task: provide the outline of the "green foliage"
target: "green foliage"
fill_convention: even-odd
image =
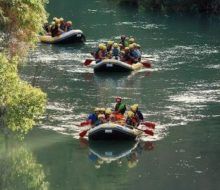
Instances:
[[[12,132],[16,134],[20,137],[22,137],[35,125],[35,121],[43,114],[46,102],[46,95],[39,89],[33,87],[20,79],[17,68],[19,63],[23,61],[28,52],[29,48],[33,46],[37,41],[37,35],[42,29],[42,25],[46,22],[47,14],[44,7],[48,0],[0,0],[0,23],[3,28],[4,36],[3,40],[5,44],[0,44],[5,48],[0,54],[0,129],[8,134],[8,132]]]
[[[38,164],[32,154],[25,149],[25,148],[21,146],[11,149],[9,153],[0,156],[0,189],[9,190],[15,189],[20,190],[28,189],[29,190],[47,190],[49,185],[45,180],[46,177],[42,167],[42,165]]]
[[[7,45],[10,55],[15,56],[15,55],[24,56],[27,52],[28,47],[35,44],[38,40],[37,34],[42,31],[42,26],[46,21],[48,16],[46,12],[44,7],[48,0],[0,0],[0,22],[4,26],[3,28],[5,32],[8,36],[7,41]]]
[[[20,79],[17,73],[16,64],[8,61],[3,54],[0,54],[0,63],[1,61],[0,68],[0,105],[6,109],[3,120],[4,124],[11,132],[15,132],[21,136],[27,133],[32,127],[35,123],[35,119],[39,118],[40,115],[44,112],[44,108],[46,101],[46,96],[40,89],[32,87],[32,86],[25,82]]]

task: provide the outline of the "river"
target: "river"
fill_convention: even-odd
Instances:
[[[35,164],[41,168],[40,173],[45,177],[39,178],[47,184],[45,188],[51,190],[88,190],[92,189],[101,190],[130,190],[139,189],[160,190],[164,189],[195,190],[214,190],[219,189],[220,164],[219,160],[220,150],[219,128],[220,120],[220,23],[218,18],[204,16],[182,15],[169,15],[143,11],[127,7],[118,7],[109,1],[93,1],[87,0],[63,1],[53,0],[47,7],[50,17],[57,16],[73,21],[74,28],[82,29],[87,39],[86,44],[68,45],[52,45],[38,44],[37,49],[30,53],[28,64],[21,69],[22,77],[33,84],[42,88],[48,95],[48,104],[46,113],[41,124],[29,134],[24,143],[11,149],[16,152],[20,150],[18,146],[26,151],[27,158],[33,157]],[[137,102],[146,119],[157,124],[154,137],[144,137],[141,143],[103,144],[88,145],[87,141],[78,140],[78,134],[80,129],[77,125],[97,106],[110,107],[114,105],[114,96],[122,96],[127,106]],[[153,68],[129,74],[98,75],[93,73],[93,69],[84,67],[82,63],[96,47],[98,43],[111,39],[118,40],[121,34],[135,37],[136,41],[142,46],[144,57],[148,57],[153,62]],[[18,173],[23,181],[12,180],[17,190],[34,189],[29,182],[31,174],[28,178],[25,172]],[[5,179],[5,184],[10,180]],[[1,151],[6,151],[0,147]]]

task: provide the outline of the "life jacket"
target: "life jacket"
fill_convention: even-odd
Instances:
[[[64,22],[60,24],[60,29],[64,31],[65,31],[66,25],[66,23]]]
[[[113,48],[112,52],[112,56],[118,57],[120,53],[120,50],[117,48]]]
[[[122,45],[122,49],[124,49],[124,48],[129,46],[129,44],[127,40],[121,40],[120,43]]]
[[[93,53],[94,58],[97,59],[98,59],[99,55],[99,51],[100,51],[102,50],[98,49]]]
[[[58,36],[59,34],[59,27],[56,25],[55,25],[51,27],[51,33],[52,37]]]
[[[137,110],[134,117],[136,121],[138,124],[142,121],[144,120],[143,114],[138,110]]]
[[[122,114],[124,114],[126,110],[126,108],[125,104],[121,103],[117,103],[115,107],[115,111],[117,111]]]
[[[96,125],[98,121],[98,119],[97,115],[93,113],[94,114],[90,114],[87,119],[89,122],[90,120],[92,125]]]

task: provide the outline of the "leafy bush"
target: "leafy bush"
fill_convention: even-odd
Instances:
[[[3,42],[2,44],[3,48],[0,54],[0,128],[5,132],[13,132],[22,137],[32,128],[35,123],[35,120],[39,118],[43,114],[46,102],[46,94],[42,92],[39,88],[35,88],[20,79],[17,68],[19,64],[23,62],[25,57],[27,54],[30,47],[33,47],[37,40],[37,35],[42,29],[42,25],[46,22],[47,14],[44,7],[48,0],[0,0],[0,23],[3,28],[3,32],[1,37]]]

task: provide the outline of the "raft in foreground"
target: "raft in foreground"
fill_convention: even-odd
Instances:
[[[106,59],[96,63],[94,60],[91,64],[91,65],[94,69],[94,72],[129,72],[142,69],[145,66],[141,63],[136,63],[131,65],[127,63],[123,62],[119,60],[113,59]]]
[[[84,40],[86,40],[84,35],[82,31],[80,30],[71,30],[69,31],[64,33],[58,36],[54,37],[48,35],[42,36],[39,37],[40,41],[40,42],[44,43],[55,44],[65,44],[78,43],[82,43],[86,41]]]
[[[111,123],[103,123],[105,124],[101,124],[93,128],[88,131],[88,136],[89,140],[136,140],[138,136],[142,135],[142,131],[135,129],[126,127],[119,124]]]

